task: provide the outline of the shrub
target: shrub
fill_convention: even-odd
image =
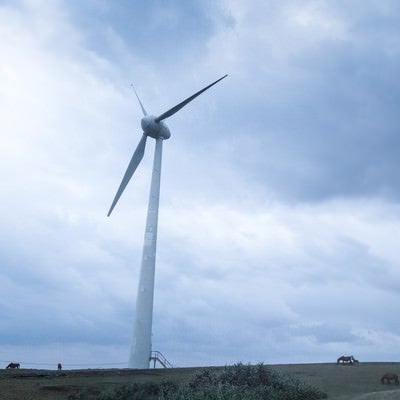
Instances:
[[[180,397],[174,397],[170,399],[195,400],[199,399],[220,400],[230,399],[245,400],[257,400],[261,399],[272,400],[313,400],[322,399],[328,397],[325,393],[292,377],[277,372],[268,368],[263,364],[258,364],[257,366],[245,365],[240,363],[233,366],[226,366],[222,372],[218,374],[211,370],[205,370],[196,374],[189,383],[186,388],[181,388],[180,393]]]
[[[99,400],[202,400],[315,400],[327,398],[325,393],[290,376],[274,371],[262,364],[256,366],[246,365],[240,363],[233,366],[226,366],[221,372],[211,369],[205,369],[197,372],[188,383],[179,386],[171,382],[164,382],[160,384],[150,383],[137,383],[117,389],[112,393],[102,396]],[[79,400],[86,400],[86,398],[79,398]]]

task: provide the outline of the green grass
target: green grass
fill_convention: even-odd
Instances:
[[[346,400],[355,399],[355,396],[390,390],[394,390],[400,389],[397,385],[381,385],[380,380],[381,376],[387,372],[392,372],[400,374],[400,363],[361,363],[357,365],[340,365],[328,364],[312,364],[284,365],[274,366],[280,371],[289,373],[294,376],[299,378],[306,382],[319,387],[328,393],[329,398],[340,400]],[[398,399],[400,399],[400,390],[398,393]]]
[[[85,392],[98,396],[103,393],[134,383],[142,383],[170,381],[179,385],[188,383],[197,371],[204,371],[204,368],[176,368],[170,369],[133,370],[125,369],[95,370],[78,370],[62,371],[62,376],[55,371],[20,369],[22,370],[0,370],[0,400],[20,400],[27,399],[58,400],[67,400],[69,396]],[[380,378],[385,372],[392,372],[400,374],[400,363],[362,363],[350,366],[337,365],[333,363],[324,364],[304,364],[272,365],[272,369],[299,379],[304,382],[317,387],[328,394],[328,399],[341,400],[355,400],[400,399],[400,387],[396,385],[381,385]],[[222,371],[225,367],[212,367],[217,371]]]

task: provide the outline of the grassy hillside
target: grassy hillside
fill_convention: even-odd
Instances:
[[[199,368],[177,368],[171,369],[132,370],[124,369],[98,370],[80,370],[62,371],[61,375],[57,371],[39,370],[0,370],[0,400],[48,399],[55,400],[66,400],[69,395],[87,391],[94,394],[99,394],[116,387],[135,382],[159,382],[168,380],[178,383],[187,382]],[[380,378],[385,372],[394,372],[400,374],[400,363],[361,363],[357,365],[338,365],[333,364],[304,364],[274,365],[270,367],[293,376],[305,382],[318,387],[327,393],[329,399],[342,400],[383,400],[400,399],[400,386],[394,385],[381,385]]]
[[[382,391],[391,391],[396,390],[396,396],[392,398],[400,399],[400,392],[396,389],[400,389],[397,385],[381,385],[380,380],[381,376],[387,372],[393,372],[400,375],[400,363],[361,363],[358,365],[337,365],[333,363],[331,364],[309,364],[287,365],[277,365],[273,367],[279,370],[288,373],[306,382],[316,386],[328,393],[328,398],[338,400],[363,399],[367,400],[382,399],[389,399],[391,397],[383,396]],[[367,394],[373,397],[362,397]]]

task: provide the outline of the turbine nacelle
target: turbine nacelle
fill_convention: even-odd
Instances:
[[[166,124],[162,121],[157,121],[157,117],[152,115],[145,115],[141,120],[141,126],[145,135],[157,139],[161,138],[164,139],[168,139],[171,135],[169,129]]]

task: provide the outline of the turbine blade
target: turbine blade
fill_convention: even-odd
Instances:
[[[158,122],[171,116],[174,114],[193,100],[202,93],[229,75],[225,74],[227,75],[225,75],[209,85],[191,96],[180,103],[169,110],[165,112],[156,118],[155,121]]]
[[[123,178],[107,215],[109,217],[114,208],[123,192],[128,183],[133,175],[137,167],[143,158],[146,142],[147,137],[144,133],[138,145],[135,150]]]
[[[134,91],[139,103],[142,110],[144,116],[147,116],[147,113],[143,105],[142,104],[140,99],[137,93],[133,84],[131,84],[132,87]]]

